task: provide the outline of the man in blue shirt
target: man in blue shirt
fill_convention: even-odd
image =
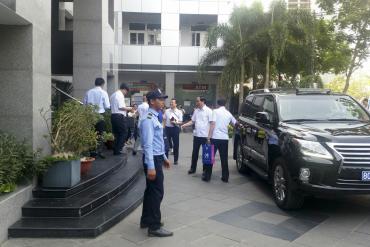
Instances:
[[[165,146],[163,136],[163,126],[159,119],[159,112],[164,106],[164,101],[167,97],[158,89],[148,93],[147,98],[149,105],[149,110],[143,118],[140,124],[141,140],[143,151],[144,170],[147,178],[146,181],[146,189],[144,195],[142,215],[140,225],[141,228],[148,228],[148,235],[158,237],[168,237],[174,234],[162,228],[160,207],[164,193],[164,188],[163,184],[164,178],[162,166],[166,168],[170,168],[170,163],[165,154]]]

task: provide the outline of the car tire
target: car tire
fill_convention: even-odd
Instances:
[[[294,182],[287,168],[286,161],[282,158],[278,158],[274,161],[273,165],[272,178],[271,177],[272,183],[272,187],[274,199],[278,207],[285,210],[289,210],[298,209],[302,207],[304,202],[304,196],[297,191],[294,186]]]
[[[242,146],[239,141],[236,146],[237,149],[236,154],[236,166],[239,173],[243,174],[247,174],[249,169],[248,168],[244,162],[243,159],[244,159],[242,151]]]

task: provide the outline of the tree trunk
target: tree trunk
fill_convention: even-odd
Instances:
[[[348,90],[350,85],[350,81],[352,73],[352,68],[349,69],[351,70],[347,73],[346,78],[345,86],[343,90],[343,93],[346,94]]]
[[[239,113],[241,108],[243,101],[244,103],[244,88],[245,72],[245,64],[243,61],[241,64],[241,72],[240,76],[241,76],[240,80],[239,91]]]
[[[268,49],[266,61],[266,65],[265,78],[264,88],[266,89],[269,88],[270,72],[270,49]]]

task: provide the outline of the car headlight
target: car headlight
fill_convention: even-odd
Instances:
[[[333,159],[333,156],[329,153],[327,149],[318,142],[309,141],[296,139],[300,146],[300,149],[303,155],[308,156],[320,158],[325,159]]]

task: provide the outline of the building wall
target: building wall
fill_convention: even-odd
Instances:
[[[0,129],[14,134],[20,139],[26,138],[35,149],[42,148],[46,154],[49,150],[49,146],[44,136],[47,132],[46,126],[39,112],[42,108],[46,109],[50,108],[51,96],[51,23],[51,4],[49,0],[18,0],[13,2],[15,6],[15,10],[16,14],[27,20],[31,24],[23,26],[2,26],[0,29],[0,82],[2,89],[0,93]]]

